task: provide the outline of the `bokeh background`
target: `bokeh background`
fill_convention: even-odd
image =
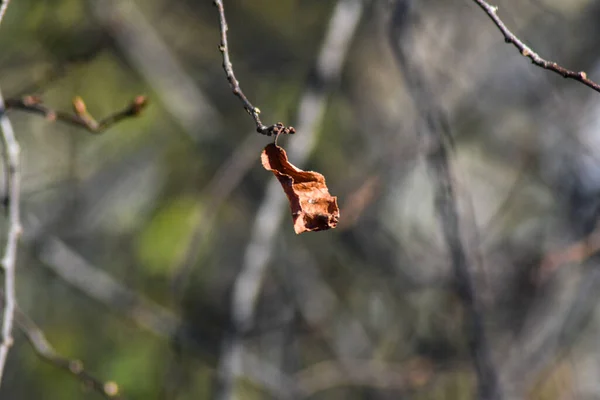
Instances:
[[[254,132],[254,124],[230,90],[220,64],[218,12],[210,0],[14,0],[0,29],[0,86],[6,99],[35,93],[52,109],[70,111],[73,96],[81,96],[98,119],[126,106],[137,95],[146,94],[151,103],[140,116],[123,121],[100,135],[24,112],[8,111],[23,150],[23,236],[18,257],[18,303],[62,356],[83,361],[86,371],[105,382],[114,382],[125,399],[475,399],[478,377],[469,349],[469,312],[454,286],[456,279],[443,229],[445,221],[436,211],[436,189],[426,155],[432,145],[419,134],[427,107],[447,119],[451,140],[446,140],[459,214],[460,236],[478,301],[491,362],[505,399],[594,399],[600,397],[598,235],[595,231],[600,202],[600,93],[534,66],[509,45],[484,13],[471,0],[225,0],[232,62],[243,89],[268,125],[280,121],[298,128],[297,135],[278,139],[294,164],[323,173],[342,207],[338,229],[295,236],[284,194],[260,164],[260,151],[271,140]],[[600,2],[593,0],[495,0],[499,14],[511,30],[543,56],[600,81]],[[99,399],[103,397],[66,371],[40,359],[18,327],[0,390],[1,399]]]

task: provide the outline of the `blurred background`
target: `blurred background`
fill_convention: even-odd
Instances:
[[[230,51],[236,76],[266,125],[280,122],[297,127],[297,135],[278,139],[294,164],[323,173],[342,208],[338,229],[295,236],[285,196],[272,175],[260,166],[260,150],[272,140],[255,132],[253,122],[229,88],[222,67],[217,10],[209,0],[19,0],[11,3],[0,31],[0,86],[6,99],[38,94],[48,108],[69,112],[73,96],[81,96],[98,120],[123,108],[140,93],[148,96],[150,104],[140,116],[122,121],[100,135],[15,109],[8,112],[22,146],[24,235],[18,256],[18,305],[62,357],[82,361],[86,371],[105,384],[105,396],[116,390],[127,399],[473,399],[485,378],[497,382],[504,399],[600,399],[600,321],[598,313],[600,234],[595,231],[600,205],[600,93],[534,66],[509,44],[479,7],[470,0],[226,0]],[[500,16],[510,29],[544,57],[600,81],[600,2],[593,0],[495,0]],[[1,399],[100,399],[104,396],[69,372],[39,358],[18,325],[0,391]],[[438,172],[449,167],[458,229],[448,229]],[[448,158],[440,157],[435,137],[442,138]],[[488,377],[472,358],[482,353]],[[8,220],[3,213],[1,225],[3,242]],[[460,291],[465,285],[473,291],[473,300]],[[457,267],[456,248],[465,256]]]

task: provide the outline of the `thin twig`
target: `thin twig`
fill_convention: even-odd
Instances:
[[[532,63],[544,69],[552,71],[566,78],[578,81],[600,93],[600,85],[593,81],[587,78],[587,74],[583,71],[577,72],[567,69],[554,62],[546,60],[540,56],[518,38],[509,30],[501,19],[497,16],[498,7],[491,5],[483,0],[473,0],[485,12],[498,28],[504,36],[505,42],[512,44],[520,51],[522,55],[530,59]]]
[[[52,121],[61,121],[79,127],[83,128],[93,133],[101,133],[115,124],[125,119],[139,115],[143,109],[147,106],[148,102],[146,96],[138,96],[127,106],[123,109],[116,112],[97,122],[87,111],[85,104],[81,98],[77,97],[73,100],[74,114],[53,110],[44,105],[39,97],[35,96],[26,96],[22,98],[12,99],[7,99],[5,103],[6,109],[18,110],[41,115]]]
[[[453,269],[455,294],[460,298],[466,314],[465,334],[477,378],[478,400],[498,400],[502,398],[497,372],[493,362],[485,331],[483,308],[477,292],[476,284],[465,245],[462,239],[458,203],[449,150],[452,140],[448,119],[420,70],[410,59],[411,49],[405,49],[403,41],[413,36],[410,27],[411,22],[406,2],[398,0],[392,19],[389,32],[392,49],[403,74],[404,80],[419,112],[419,139],[427,145],[426,162],[431,175],[435,199],[435,208],[441,227],[444,240],[450,256],[450,263]]]
[[[12,125],[6,114],[3,98],[0,92],[0,125],[2,132],[2,139],[6,157],[6,165],[8,188],[8,213],[9,225],[4,254],[1,262],[4,273],[4,299],[2,329],[2,342],[0,346],[0,381],[1,381],[9,350],[13,343],[12,331],[15,307],[16,306],[15,277],[16,260],[18,243],[22,230],[20,218],[20,147],[16,139]]]
[[[253,119],[256,125],[257,132],[269,136],[283,134],[291,134],[295,133],[294,127],[287,127],[280,123],[269,126],[265,126],[261,121],[259,116],[260,112],[259,108],[254,106],[248,99],[243,92],[238,81],[235,76],[230,58],[227,35],[228,27],[225,15],[223,0],[213,0],[219,12],[220,22],[220,30],[221,40],[219,48],[223,58],[223,67],[232,90],[233,94],[239,98],[242,103],[244,108]]]
[[[10,0],[0,0],[0,24],[3,20],[4,16],[6,13]]]
[[[82,382],[86,387],[90,388],[99,393],[108,399],[125,399],[119,393],[119,387],[114,381],[103,381],[95,377],[85,370],[83,363],[79,360],[69,359],[62,356],[54,349],[45,336],[44,332],[25,314],[17,308],[16,313],[16,323],[24,334],[38,356],[43,360],[55,366],[68,372]]]

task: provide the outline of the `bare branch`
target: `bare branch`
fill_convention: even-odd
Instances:
[[[100,121],[96,121],[87,110],[86,105],[80,97],[76,97],[73,101],[74,110],[74,114],[53,110],[44,105],[39,97],[35,96],[27,96],[17,99],[6,99],[6,109],[13,109],[41,115],[52,121],[58,120],[75,126],[83,128],[93,133],[101,133],[115,124],[125,119],[139,115],[143,109],[147,106],[148,102],[146,96],[138,96],[127,106],[123,109],[115,112]]]
[[[256,125],[257,132],[269,136],[283,134],[294,134],[296,130],[292,127],[287,127],[280,123],[269,126],[265,126],[261,121],[259,116],[260,112],[259,108],[254,106],[247,98],[243,92],[238,81],[235,76],[230,58],[227,35],[228,27],[225,15],[223,0],[215,0],[213,4],[218,8],[220,20],[220,28],[221,40],[219,48],[223,57],[223,67],[232,90],[233,94],[239,98],[248,114],[252,117]]]
[[[12,125],[6,114],[3,98],[0,92],[0,125],[2,132],[2,139],[6,157],[6,165],[8,188],[8,219],[9,225],[4,254],[1,262],[4,273],[4,298],[2,328],[2,342],[0,346],[0,381],[1,381],[9,350],[13,343],[12,331],[14,315],[16,305],[15,278],[16,260],[18,243],[22,230],[20,215],[20,147],[16,139]]]
[[[40,99],[30,96],[22,99],[5,101],[0,92],[0,127],[2,131],[2,140],[6,157],[8,214],[9,226],[4,253],[1,263],[4,273],[4,293],[2,327],[2,341],[0,345],[0,383],[2,378],[9,350],[13,343],[12,334],[16,304],[15,281],[16,258],[19,239],[22,233],[22,229],[20,213],[20,186],[21,182],[20,169],[20,147],[16,139],[12,125],[5,112],[11,108],[41,114],[52,120],[61,120],[85,128],[90,132],[99,133],[116,123],[126,118],[139,114],[148,102],[145,97],[139,96],[124,110],[117,112],[98,122],[88,113],[85,104],[81,98],[77,97],[73,103],[75,111],[75,115],[54,111],[42,105]],[[0,24],[9,5],[9,0],[5,0],[0,3]],[[107,394],[111,393],[109,386],[102,390]]]
[[[64,357],[57,353],[53,346],[49,343],[42,330],[25,314],[21,310],[17,309],[16,314],[16,323],[22,331],[38,356],[43,360],[57,367],[66,371],[82,382],[86,387],[90,388],[99,393],[108,399],[124,399],[119,394],[119,387],[114,381],[102,381],[86,371],[82,362],[78,360],[70,359]]]
[[[576,80],[600,93],[600,85],[597,83],[587,78],[587,74],[583,71],[577,72],[567,69],[554,62],[546,60],[540,56],[518,38],[509,30],[501,19],[497,16],[498,7],[491,5],[483,0],[472,0],[479,5],[499,29],[504,36],[505,42],[514,45],[520,51],[523,56],[528,58],[536,65],[542,68],[556,73],[566,78]]]

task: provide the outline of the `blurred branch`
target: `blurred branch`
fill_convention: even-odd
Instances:
[[[207,203],[200,212],[195,213],[190,224],[194,227],[180,255],[176,260],[172,269],[171,291],[179,301],[185,293],[186,285],[189,281],[189,277],[204,247],[217,218],[220,209],[233,190],[237,188],[244,177],[256,162],[256,149],[260,144],[261,136],[247,135],[245,140],[241,142],[225,161],[219,167],[210,181],[198,196],[199,199],[206,199]]]
[[[346,360],[350,361],[349,369],[351,369],[353,360],[372,356],[378,347],[372,342],[368,330],[363,323],[341,300],[322,275],[317,261],[309,249],[297,245],[290,248],[284,251],[290,255],[290,260],[283,265],[277,272],[283,273],[282,278],[284,288],[288,291],[297,311],[306,325],[313,329],[332,350],[333,355],[339,360],[339,364],[344,368]]]
[[[392,49],[403,74],[405,82],[419,112],[418,133],[420,140],[424,143],[426,163],[431,174],[435,200],[435,206],[445,243],[450,254],[450,261],[454,274],[454,288],[466,311],[465,335],[477,377],[478,391],[478,398],[484,400],[494,400],[502,398],[498,382],[498,374],[493,364],[485,331],[482,305],[476,290],[476,285],[466,248],[462,240],[457,196],[453,181],[451,160],[448,148],[452,143],[449,122],[441,107],[436,102],[435,92],[429,87],[419,67],[410,60],[411,51],[404,48],[405,44],[412,37],[410,29],[411,17],[409,6],[405,0],[398,0],[393,13],[389,32]]]
[[[586,237],[564,248],[550,252],[545,255],[536,273],[536,280],[540,283],[548,279],[559,267],[569,264],[578,264],[582,263],[595,254],[600,250],[600,227],[598,227]]]
[[[227,35],[228,27],[223,4],[223,0],[214,0],[214,4],[218,8],[219,14],[221,40],[219,48],[223,57],[223,67],[232,90],[233,94],[239,98],[248,114],[252,117],[256,125],[257,132],[269,136],[283,134],[291,134],[295,133],[294,127],[286,127],[281,123],[277,123],[268,127],[262,124],[259,115],[261,111],[249,101],[243,92],[238,81],[235,76],[230,58]]]
[[[0,127],[2,131],[2,140],[5,152],[5,161],[7,174],[8,194],[8,217],[9,221],[7,239],[1,264],[4,271],[4,297],[2,327],[2,342],[0,346],[0,381],[1,381],[9,350],[13,343],[12,331],[14,315],[16,304],[15,281],[15,273],[18,242],[22,232],[20,216],[20,186],[21,182],[20,159],[20,147],[16,139],[12,125],[6,114],[6,110],[1,92],[0,94]]]
[[[296,399],[295,395],[301,393],[294,376],[283,373],[280,369],[258,357],[249,351],[245,351],[244,356],[243,363],[240,367],[244,372],[244,377],[261,385],[268,390],[273,398],[282,400],[289,399]]]
[[[127,118],[138,116],[148,104],[146,96],[138,96],[127,106],[123,109],[116,112],[97,122],[88,112],[85,104],[81,98],[77,97],[73,100],[74,114],[67,113],[53,110],[44,105],[39,97],[35,96],[26,96],[21,99],[6,99],[6,108],[42,115],[47,119],[51,121],[61,121],[79,127],[83,128],[93,133],[101,133],[115,124]]]
[[[111,0],[99,2],[95,0],[89,0],[85,3],[90,7],[100,22],[114,39],[123,55],[142,76],[147,84],[151,86],[161,100],[161,104],[193,141],[198,142],[204,139],[198,135],[206,135],[213,131],[218,131],[221,123],[218,112],[207,97],[198,87],[197,81],[187,73],[173,52],[172,46],[165,41],[134,2],[127,2]]]
[[[160,337],[180,345],[191,354],[203,354],[200,343],[196,337],[191,337],[185,330],[183,321],[169,310],[149,300],[118,282],[108,274],[90,264],[57,238],[52,238],[40,249],[40,257],[50,269],[65,281],[91,298],[103,304],[131,320],[139,326]],[[281,373],[278,369],[273,367],[258,357],[248,354],[245,361],[252,366],[244,369],[248,378],[264,386],[278,398],[284,398],[282,394],[291,389],[293,381]]]
[[[374,201],[377,195],[381,192],[382,182],[382,178],[381,174],[370,174],[357,188],[357,189],[347,195],[347,198],[341,206],[342,214],[344,218],[338,226],[338,230],[346,230],[355,226],[363,214]]]
[[[266,270],[272,257],[275,242],[286,205],[286,199],[282,196],[278,181],[271,180],[267,187],[265,196],[256,214],[252,230],[252,235],[244,253],[243,263],[234,283],[231,306],[232,322],[232,335],[224,341],[219,362],[218,381],[216,398],[226,400],[232,398],[235,381],[240,372],[244,350],[243,345],[244,335],[253,327],[255,316],[255,308]],[[315,77],[307,82],[307,89],[300,101],[297,117],[299,135],[291,143],[288,149],[289,158],[298,166],[303,166],[315,145],[318,126],[326,107],[328,94],[338,79],[352,40],[363,12],[363,2],[359,0],[338,0],[330,20],[320,51],[315,68]]]
[[[44,239],[40,239],[37,244],[38,256],[42,262],[60,278],[89,297],[103,304],[113,311],[124,316],[132,321],[138,326],[162,338],[178,344],[193,355],[203,354],[201,344],[197,337],[193,337],[186,331],[184,323],[179,317],[169,310],[137,293],[116,280],[112,276],[92,265],[57,237],[51,237]],[[282,394],[289,390],[293,385],[293,380],[283,374],[277,369],[258,357],[248,353],[245,361],[251,366],[243,368],[247,377],[253,381],[264,386],[278,398],[283,398]],[[31,236],[24,238],[29,241],[35,240],[35,233],[39,232],[40,226],[33,221],[29,221],[30,225],[26,232]]]
[[[298,388],[305,397],[310,397],[319,392],[342,386],[367,386],[386,390],[407,391],[426,385],[434,378],[434,365],[426,359],[415,359],[400,365],[371,360],[347,360],[342,364],[336,361],[324,361],[311,366],[295,374]]]
[[[119,387],[115,382],[109,381],[105,382],[95,377],[85,370],[83,363],[81,361],[66,358],[57,353],[53,347],[48,341],[43,331],[25,314],[21,310],[17,309],[16,314],[16,323],[22,331],[38,356],[43,360],[54,366],[66,371],[82,382],[85,386],[94,390],[109,399],[124,399],[119,394]]]
[[[545,294],[537,296],[535,303],[528,307],[530,310],[518,334],[505,357],[502,367],[502,377],[507,398],[524,398],[530,391],[532,377],[538,380],[540,372],[550,364],[565,356],[574,345],[585,329],[593,320],[593,314],[597,308],[600,291],[600,271],[597,264],[592,263],[580,274],[577,270],[566,279],[554,279],[551,284],[552,288],[547,287],[551,285],[546,283]],[[571,279],[576,275],[578,279]]]
[[[0,0],[0,23],[2,22],[5,15],[10,2],[10,0]]]
[[[512,183],[503,200],[499,204],[494,212],[481,229],[485,234],[482,245],[485,246],[491,239],[493,235],[492,232],[494,228],[500,226],[500,221],[505,217],[509,210],[512,202],[528,178],[528,174],[534,159],[531,157],[526,157],[518,171],[513,183]]]
[[[66,282],[75,287],[90,297],[128,317],[137,324],[163,337],[172,338],[176,336],[180,323],[179,319],[168,310],[138,294],[120,283],[105,272],[93,266],[59,239],[54,236],[42,241],[39,245],[39,259],[56,274]]]
[[[514,45],[520,51],[523,56],[528,58],[536,65],[542,68],[556,73],[566,78],[573,79],[580,82],[598,92],[600,92],[600,85],[593,81],[587,78],[587,74],[583,71],[577,72],[566,69],[555,62],[545,60],[513,34],[506,26],[502,20],[497,16],[498,7],[491,5],[483,0],[473,0],[489,17],[498,28],[504,36],[505,42]]]

